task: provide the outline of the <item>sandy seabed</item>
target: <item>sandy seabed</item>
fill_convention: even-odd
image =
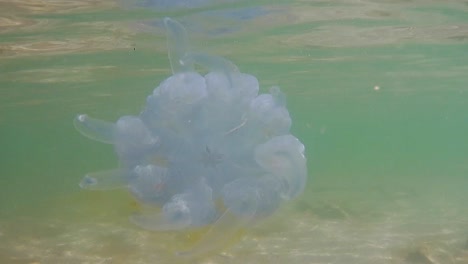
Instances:
[[[445,190],[419,192],[411,189],[392,191],[377,187],[359,190],[317,189],[282,209],[273,217],[251,229],[236,243],[222,252],[198,261],[200,263],[276,263],[391,264],[397,263],[436,264],[468,264],[468,209],[463,205],[465,193]],[[193,242],[192,234],[171,232],[159,233],[140,229],[130,224],[126,216],[134,209],[131,200],[127,196],[118,194],[120,202],[129,200],[127,207],[118,208],[112,212],[113,194],[107,197],[96,194],[79,193],[80,199],[74,208],[57,205],[51,213],[39,218],[23,216],[0,222],[0,263],[49,263],[133,263],[137,264],[156,263],[192,263],[175,257],[173,253]],[[97,202],[88,203],[97,197]]]

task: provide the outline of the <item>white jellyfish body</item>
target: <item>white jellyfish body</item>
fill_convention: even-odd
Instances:
[[[140,214],[131,217],[131,221],[144,228],[152,230],[181,230],[209,225],[210,229],[194,248],[180,255],[193,257],[216,249],[231,234],[261,218],[268,217],[285,201],[295,198],[303,191],[307,176],[304,146],[298,139],[290,134],[291,119],[284,103],[284,96],[277,87],[273,87],[268,94],[258,94],[259,88],[258,81],[254,76],[239,72],[236,66],[223,58],[191,52],[188,48],[185,30],[180,23],[165,17],[164,21],[168,34],[169,54],[173,75],[161,83],[147,99],[145,106],[139,116],[123,116],[115,123],[102,121],[83,115],[78,115],[74,122],[78,131],[89,138],[105,143],[114,144],[121,166],[117,169],[87,174],[79,185],[84,189],[97,190],[120,188],[127,188],[134,197],[149,209]],[[194,63],[208,69],[209,73],[203,76],[194,71]]]

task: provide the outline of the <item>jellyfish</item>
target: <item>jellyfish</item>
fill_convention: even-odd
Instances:
[[[249,1],[229,0],[118,0],[117,2],[120,7],[128,10],[143,9],[150,11],[165,12],[176,12],[184,15],[178,17],[189,25],[191,31],[193,31],[211,36],[220,36],[235,33],[246,28],[246,24],[251,23],[268,15],[280,14],[284,12],[285,8],[260,6],[251,4],[245,5]],[[134,28],[138,30],[159,31],[164,26],[160,19],[141,20]]]
[[[120,164],[118,168],[86,174],[80,183],[81,188],[89,190],[102,190],[126,188],[145,209],[140,213],[130,216],[130,221],[145,229],[159,231],[182,231],[205,227],[209,229],[192,248],[177,253],[181,256],[193,258],[215,251],[237,232],[270,216],[284,203],[302,194],[307,178],[306,159],[304,155],[304,146],[290,131],[292,121],[285,103],[285,97],[278,87],[272,87],[268,93],[259,94],[259,84],[256,77],[239,71],[236,65],[221,57],[191,51],[188,44],[186,30],[180,23],[170,18],[165,18],[164,23],[167,33],[167,42],[172,75],[165,80],[147,97],[145,106],[139,114],[122,116],[114,123],[93,118],[85,114],[78,114],[74,121],[75,128],[86,137],[104,143],[113,144]],[[203,75],[195,71],[195,64],[207,69],[208,73]]]

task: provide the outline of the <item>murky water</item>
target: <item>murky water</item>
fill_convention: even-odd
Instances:
[[[166,263],[183,262],[173,256],[173,252],[190,244],[197,235],[193,233],[160,233],[143,230],[128,223],[128,216],[139,210],[139,206],[125,191],[89,192],[79,189],[78,183],[86,172],[115,167],[117,162],[112,147],[98,144],[81,137],[73,128],[72,120],[77,113],[85,112],[102,119],[113,120],[125,114],[137,114],[154,87],[170,74],[164,31],[160,22],[162,17],[171,16],[186,24],[196,49],[230,58],[243,71],[257,76],[264,92],[272,85],[279,85],[286,94],[293,123],[292,132],[304,142],[308,158],[309,184],[303,195],[283,208],[272,218],[250,230],[233,246],[200,262],[205,263],[326,263],[340,264],[391,263],[468,264],[468,25],[468,1],[275,1],[157,1],[10,1],[0,2],[0,263]]]

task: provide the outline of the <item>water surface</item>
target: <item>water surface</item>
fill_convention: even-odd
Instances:
[[[79,189],[78,183],[86,172],[115,167],[117,161],[110,146],[97,144],[82,137],[73,129],[72,120],[77,113],[85,112],[102,119],[113,120],[125,114],[138,114],[147,96],[170,72],[164,32],[159,23],[163,16],[173,16],[189,28],[195,49],[230,58],[243,71],[257,76],[263,93],[272,85],[279,85],[286,94],[293,123],[292,131],[306,146],[309,170],[309,184],[304,194],[281,210],[271,219],[246,232],[245,236],[231,248],[204,261],[210,263],[332,263],[336,264],[395,263],[468,263],[468,251],[468,84],[468,1],[298,1],[218,1],[194,1],[192,6],[160,6],[157,1],[17,1],[0,1],[0,197],[0,263],[174,263],[172,252],[196,240],[196,233],[158,233],[140,229],[128,223],[128,216],[140,208],[126,192],[87,192]]]

